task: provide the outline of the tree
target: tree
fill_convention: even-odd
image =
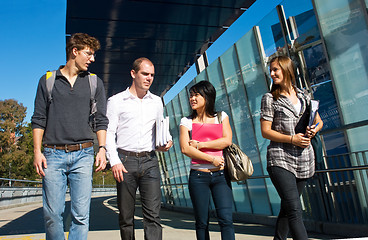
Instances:
[[[22,179],[35,179],[36,177],[35,172],[32,165],[33,159],[32,132],[30,124],[27,125],[24,121],[26,114],[26,108],[20,103],[13,99],[0,100],[0,177]]]
[[[26,115],[26,109],[23,105],[18,103],[15,99],[9,99],[8,100],[0,101],[0,135],[1,151],[9,152],[15,144],[17,137],[21,135],[21,132],[24,126],[24,119]]]

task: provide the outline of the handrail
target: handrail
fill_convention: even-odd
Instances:
[[[368,165],[361,165],[363,166],[346,167],[342,168],[338,168],[321,170],[316,170],[315,173],[320,174],[318,173],[336,172],[352,171],[359,170],[368,170]],[[260,175],[258,176],[252,176],[247,179],[262,179],[269,178],[269,175]],[[189,183],[171,183],[169,184],[165,184],[165,186],[171,186],[182,185],[186,185]],[[247,181],[239,181],[238,184],[243,184]]]
[[[368,125],[368,120],[365,120],[361,121],[348,124],[346,124],[337,128],[323,130],[319,133],[322,135],[328,134],[336,132],[344,131],[344,130],[356,128],[366,126]]]
[[[34,183],[39,183],[39,184],[43,182],[41,181],[27,180],[10,179],[8,178],[0,178],[0,180],[9,181],[15,182],[19,182]]]
[[[0,181],[5,181],[16,182],[29,183],[42,184],[42,181],[26,180],[13,179],[7,178],[0,178]],[[96,184],[92,186],[94,187],[92,188],[112,188],[117,186],[115,185],[106,185]]]

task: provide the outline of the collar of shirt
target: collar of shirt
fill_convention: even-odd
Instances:
[[[305,111],[307,106],[307,102],[305,98],[305,93],[301,90],[298,87],[296,94],[301,103],[301,107],[300,111],[297,111],[292,103],[286,96],[282,95],[280,95],[280,97],[278,101],[283,102],[285,108],[286,108],[294,114],[297,118],[301,116],[304,111]]]
[[[131,99],[139,99],[138,97],[134,95],[129,91],[129,87],[124,91],[122,93],[122,98],[125,100],[130,98]],[[153,99],[153,94],[149,91],[148,90],[146,94],[143,98],[143,99],[147,99],[148,98]]]
[[[57,79],[61,77],[66,79],[64,75],[61,73],[61,69],[65,67],[65,65],[60,65],[58,69],[56,70],[56,74],[55,79]],[[89,72],[87,71],[82,71],[84,72],[80,72],[77,77],[78,79],[78,77],[82,77],[82,78],[87,76]]]

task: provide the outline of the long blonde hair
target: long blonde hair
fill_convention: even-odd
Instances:
[[[279,65],[283,74],[283,76],[287,86],[291,86],[294,88],[295,92],[297,92],[295,76],[294,67],[295,69],[294,64],[292,60],[289,57],[285,56],[278,56],[271,59],[270,64],[276,61]],[[270,91],[273,96],[273,97],[276,101],[280,96],[282,91],[280,85],[276,84],[272,84],[271,91]]]

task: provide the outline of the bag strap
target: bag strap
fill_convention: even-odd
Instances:
[[[95,105],[96,102],[95,97],[97,89],[97,75],[92,73],[88,73],[88,77],[90,86],[91,94],[90,98],[91,106],[91,114],[92,114],[96,113],[97,109]]]
[[[93,73],[89,73],[88,78],[89,76],[89,82],[91,90],[91,100],[94,100],[95,98],[97,87],[97,75]]]
[[[46,87],[48,95],[48,103],[50,104],[52,100],[52,92],[56,77],[56,70],[52,71],[47,71],[46,76]],[[95,97],[97,89],[97,75],[93,73],[89,73],[88,71],[88,77],[90,86],[91,94],[90,99],[91,103],[94,103],[95,101]],[[95,113],[95,110],[93,110],[92,109],[91,114]]]
[[[56,76],[56,71],[47,71],[46,76],[46,87],[48,95],[47,97],[48,99],[48,103],[50,103],[52,99],[52,91],[54,84]]]
[[[217,116],[219,124],[222,124],[222,112],[220,111],[221,112],[217,112]]]

